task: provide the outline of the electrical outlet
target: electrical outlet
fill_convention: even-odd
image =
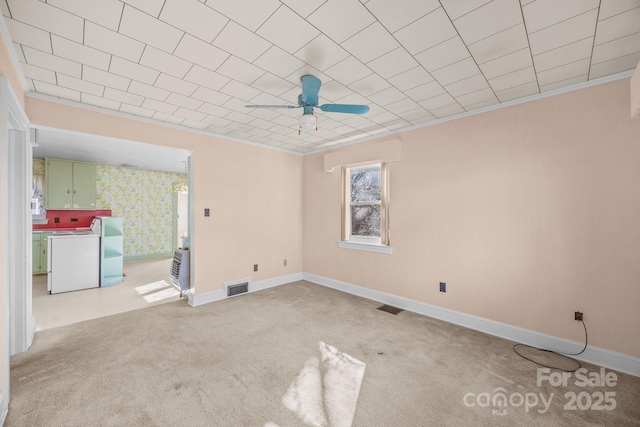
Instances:
[[[70,222],[78,222],[78,219],[76,218],[72,218],[71,217]]]
[[[287,265],[287,259],[284,259],[283,262],[283,266],[286,267]]]
[[[583,313],[578,311],[576,311],[574,317],[576,321],[583,321]]]
[[[442,292],[446,293],[446,283],[444,282],[440,282],[439,284],[439,288],[440,292]]]
[[[55,223],[60,223],[60,219],[59,217],[55,217],[54,220]]]
[[[254,264],[253,269],[254,272],[257,272],[258,270],[258,264]]]

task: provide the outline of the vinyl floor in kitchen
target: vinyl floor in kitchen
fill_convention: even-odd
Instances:
[[[37,330],[41,330],[76,323],[83,321],[179,300],[179,291],[170,284],[170,272],[171,258],[130,262],[124,264],[124,279],[122,283],[111,287],[88,289],[51,295],[47,292],[47,275],[34,275],[32,305]],[[183,299],[186,305],[186,297]]]

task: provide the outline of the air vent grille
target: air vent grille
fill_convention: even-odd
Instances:
[[[401,312],[404,311],[403,309],[388,305],[387,306],[386,304],[379,307],[377,307],[377,309],[391,314],[396,315]]]
[[[227,297],[229,297],[248,292],[248,282],[244,282],[246,283],[242,283],[228,286],[227,289]]]

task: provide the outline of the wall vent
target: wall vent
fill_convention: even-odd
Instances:
[[[250,277],[249,278],[241,279],[223,283],[223,286],[226,297],[231,297],[247,293],[249,292],[249,288],[251,281]]]

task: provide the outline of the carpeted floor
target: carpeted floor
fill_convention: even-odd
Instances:
[[[11,359],[11,399],[6,426],[269,426],[349,426],[349,419],[337,419],[330,413],[339,401],[345,408],[337,413],[353,414],[353,426],[552,426],[640,426],[640,378],[609,371],[610,386],[581,386],[580,376],[571,375],[566,384],[555,387],[543,377],[537,385],[537,366],[514,355],[511,342],[408,312],[393,315],[376,309],[378,303],[305,282],[294,283],[194,308],[181,301],[37,332],[32,349]],[[598,367],[585,365],[587,376],[601,373]],[[348,406],[358,399],[354,415]],[[347,393],[334,384],[347,383]],[[617,376],[616,385],[611,384],[611,375]]]

